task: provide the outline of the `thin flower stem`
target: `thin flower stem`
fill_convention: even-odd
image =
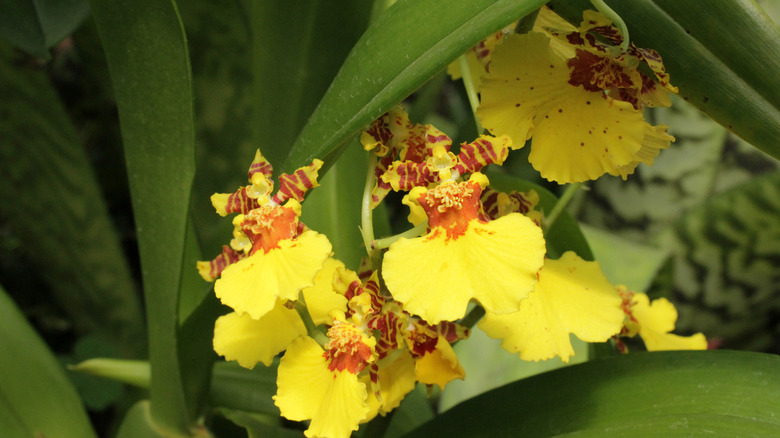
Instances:
[[[460,325],[470,329],[485,315],[485,310],[481,306],[477,305],[458,323]]]
[[[311,317],[305,304],[302,300],[298,300],[295,305],[294,308],[298,313],[301,318],[309,336],[322,346],[328,343],[329,339],[317,328]]]
[[[598,11],[611,20],[613,24],[617,26],[620,31],[623,38],[620,48],[625,51],[629,48],[629,35],[627,27],[625,23],[619,15],[604,2],[604,0],[590,0],[593,5]]]
[[[461,72],[462,80],[464,84],[475,121],[478,135],[482,133],[483,129],[479,120],[476,114],[479,103],[479,98],[467,61],[466,54],[462,54],[459,59],[459,64]]]
[[[361,232],[363,240],[371,266],[374,270],[378,268],[379,254],[377,250],[372,247],[374,239],[373,219],[372,215],[373,211],[371,207],[371,195],[375,179],[374,175],[377,158],[375,154],[370,151],[362,201],[361,216]]]
[[[562,213],[566,206],[581,187],[583,183],[575,183],[568,186],[553,208],[550,214],[545,217],[542,228],[545,233],[551,228],[561,213]]]
[[[380,250],[388,247],[393,243],[401,238],[411,238],[416,237],[422,234],[427,228],[427,220],[411,229],[399,234],[392,236],[380,239],[374,240],[371,244],[372,249],[376,250]]]

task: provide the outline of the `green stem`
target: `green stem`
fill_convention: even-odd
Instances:
[[[476,114],[479,103],[479,98],[467,61],[466,54],[462,54],[459,59],[459,64],[462,78],[467,94],[477,129],[477,133],[480,134],[484,131]]]
[[[373,152],[369,152],[369,157],[362,201],[361,214],[361,233],[370,263],[373,270],[378,269],[379,256],[379,252],[372,246],[374,239],[373,218],[371,205],[372,197],[371,197],[375,179],[374,175],[377,158]]]
[[[458,323],[460,325],[470,329],[485,315],[485,310],[481,306],[477,305]]]
[[[428,223],[427,224],[427,220],[411,229],[399,234],[392,236],[372,241],[371,244],[372,249],[376,250],[380,250],[388,247],[393,243],[401,238],[410,238],[417,237],[423,233],[427,229]]]
[[[582,183],[575,183],[568,186],[553,208],[549,215],[544,219],[542,228],[545,233],[551,228],[568,203],[578,191],[582,185]]]
[[[307,331],[308,335],[322,346],[328,343],[329,340],[327,336],[322,333],[317,327],[313,321],[305,305],[302,300],[298,300],[295,305],[294,308],[298,313]]]
[[[625,23],[619,15],[604,2],[604,0],[590,0],[593,5],[598,11],[611,20],[613,24],[617,26],[620,31],[623,38],[620,48],[624,51],[628,50],[629,42],[629,35],[627,27]]]

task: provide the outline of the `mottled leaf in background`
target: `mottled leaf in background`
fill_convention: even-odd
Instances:
[[[21,244],[19,250],[49,285],[56,300],[65,309],[77,333],[94,333],[115,343],[125,357],[140,354],[144,347],[144,330],[139,298],[95,176],[84,148],[60,101],[59,97],[44,71],[21,61],[15,62],[5,50],[0,63],[0,86],[4,91],[0,106],[0,168],[4,181],[0,186],[0,212]]]

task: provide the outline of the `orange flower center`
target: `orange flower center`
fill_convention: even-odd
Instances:
[[[352,324],[336,320],[333,326],[329,329],[327,335],[331,340],[324,346],[325,350],[324,357],[329,360],[328,367],[331,371],[342,371],[346,370],[354,374],[356,374],[363,370],[371,358],[373,353],[372,347],[365,342],[366,340],[361,330]]]
[[[464,234],[470,221],[477,219],[480,207],[480,197],[482,190],[478,183],[469,181],[459,183],[443,184],[422,194],[418,201],[428,216],[431,229],[438,227],[444,228],[449,238],[456,238]]]
[[[296,212],[291,208],[282,206],[265,205],[248,212],[245,216],[244,220],[241,225],[242,229],[252,243],[251,255],[261,249],[266,253],[275,248],[278,248],[280,240],[292,239],[297,235],[298,219]]]

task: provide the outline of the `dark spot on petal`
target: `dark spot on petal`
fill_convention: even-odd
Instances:
[[[618,139],[621,140],[622,140],[622,136],[618,136]]]
[[[520,103],[519,103],[515,104],[516,109],[518,107],[520,107]]]
[[[586,105],[590,105],[592,103],[590,101],[586,101]]]
[[[581,146],[585,146],[584,142],[581,142],[580,144]]]
[[[562,113],[563,112],[561,108],[559,108],[558,111],[560,113]]]

